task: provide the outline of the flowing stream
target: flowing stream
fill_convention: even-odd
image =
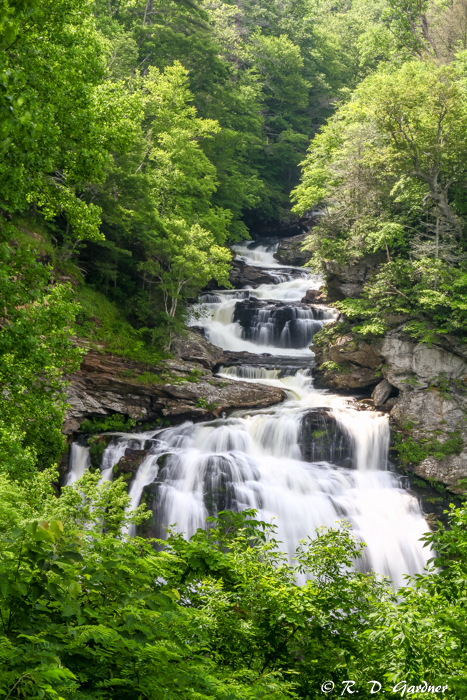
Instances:
[[[428,529],[417,500],[405,489],[388,465],[389,431],[388,415],[368,410],[357,410],[348,399],[314,388],[311,373],[313,354],[309,347],[315,333],[336,316],[333,309],[306,306],[300,302],[307,289],[320,287],[320,280],[303,269],[281,266],[273,257],[273,244],[235,246],[238,257],[248,264],[264,268],[272,273],[271,282],[254,289],[212,292],[201,297],[200,304],[194,309],[193,324],[204,326],[207,339],[226,350],[254,353],[244,364],[221,367],[220,376],[244,382],[257,382],[285,389],[287,400],[268,409],[240,410],[222,419],[135,434],[116,434],[104,453],[101,468],[103,480],[111,478],[112,468],[128,449],[149,449],[130,486],[131,508],[137,507],[144,491],[155,515],[156,536],[164,537],[165,527],[176,523],[176,529],[190,536],[199,527],[204,527],[206,517],[224,509],[256,508],[261,519],[274,519],[283,548],[292,555],[299,540],[313,534],[319,525],[332,526],[342,518],[351,523],[355,534],[367,544],[361,566],[391,577],[395,585],[403,585],[403,575],[422,571],[430,554],[419,540]],[[67,484],[73,483],[90,463],[85,448],[73,444]]]

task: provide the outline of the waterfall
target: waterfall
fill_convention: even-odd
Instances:
[[[286,274],[287,280],[276,285],[275,296],[264,297],[274,285],[264,285],[256,290],[218,291],[201,296],[196,323],[203,325],[211,342],[230,350],[250,350],[255,363],[221,367],[218,376],[245,382],[257,382],[284,389],[288,398],[281,404],[263,409],[236,411],[228,417],[198,424],[187,422],[180,426],[127,435],[116,434],[104,453],[101,468],[103,478],[111,478],[113,465],[130,449],[147,449],[147,455],[129,486],[130,508],[138,507],[144,492],[147,505],[152,509],[151,535],[164,538],[166,526],[173,525],[188,537],[205,524],[206,517],[225,509],[256,508],[259,519],[274,520],[283,549],[292,556],[299,540],[312,535],[320,525],[332,527],[341,518],[351,523],[355,535],[367,544],[361,567],[391,577],[395,585],[402,585],[404,575],[422,572],[430,555],[419,540],[428,529],[417,500],[404,488],[388,464],[389,424],[387,415],[368,410],[358,410],[350,400],[313,387],[311,372],[313,354],[307,346],[311,322],[322,325],[335,318],[334,310],[297,305],[307,288],[317,288],[319,280],[302,270],[299,277]],[[249,263],[271,265],[272,246],[237,246]],[[304,335],[300,343],[290,340],[302,336],[290,327],[292,321],[301,322]],[[238,304],[248,310],[249,326],[241,316]],[[285,327],[290,333],[290,338],[281,344]],[[78,471],[73,457],[70,477]],[[76,450],[76,465],[85,463]],[[267,298],[267,307],[254,306]],[[268,352],[268,357],[258,357],[260,352]],[[245,327],[257,329],[245,334]]]
[[[65,481],[65,485],[69,486],[82,477],[85,472],[90,466],[90,452],[88,447],[82,445],[75,441],[71,446],[69,463],[69,467]]]

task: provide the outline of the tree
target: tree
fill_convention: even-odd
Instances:
[[[143,274],[143,287],[157,284],[162,293],[165,313],[170,323],[175,317],[179,301],[184,297],[193,296],[212,279],[216,279],[220,284],[230,287],[229,276],[231,253],[226,249],[216,244],[215,237],[196,223],[190,228],[184,220],[174,220],[167,223],[165,235],[154,241],[153,246],[149,240],[146,248],[147,261],[140,263],[139,268]]]
[[[0,381],[2,388],[0,395],[0,472],[10,474],[13,479],[28,479],[37,466],[44,467],[56,463],[62,454],[65,442],[61,430],[66,402],[64,391],[64,373],[77,369],[81,353],[72,343],[74,317],[78,306],[73,302],[70,287],[52,283],[52,269],[36,260],[35,250],[14,236],[18,234],[12,226],[4,225],[0,235],[0,294],[2,301],[0,316]]]
[[[3,97],[13,110],[5,131],[0,159],[1,207],[4,212],[25,211],[32,205],[40,208],[48,218],[64,213],[77,238],[99,238],[99,209],[91,202],[85,203],[81,196],[89,182],[102,180],[110,148],[125,148],[131,138],[134,109],[132,102],[120,87],[102,84],[107,46],[101,35],[97,32],[91,13],[92,3],[78,0],[48,0],[40,3],[2,3],[3,10],[10,22],[10,28],[4,36],[0,57],[1,71],[5,78]]]

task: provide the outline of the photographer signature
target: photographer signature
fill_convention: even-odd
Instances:
[[[424,680],[420,685],[410,685],[405,681],[401,681],[392,688],[392,692],[399,693],[402,698],[405,694],[410,695],[416,693],[430,693],[434,694],[443,693],[448,689],[448,685],[430,685]],[[348,680],[342,682],[343,689],[340,694],[341,696],[347,693],[352,694],[360,692],[355,688],[356,682]],[[377,694],[382,688],[382,684],[374,680],[370,680],[365,685],[371,685],[370,694]],[[331,681],[324,681],[321,686],[321,691],[326,694],[332,692],[335,688],[335,684]]]

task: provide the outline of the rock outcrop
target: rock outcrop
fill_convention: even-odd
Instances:
[[[440,481],[455,493],[465,490],[458,482],[467,477],[467,347],[457,340],[451,344],[444,336],[441,344],[428,345],[415,342],[400,329],[389,331],[384,338],[366,342],[358,339],[348,332],[340,336],[336,334],[328,344],[315,348],[317,365],[316,376],[317,384],[338,390],[373,389],[372,396],[373,404],[378,410],[389,411],[393,428],[397,431],[406,455],[405,467],[424,479]],[[413,463],[407,463],[407,455],[413,455]]]
[[[357,298],[361,295],[363,288],[384,258],[385,257],[379,253],[366,256],[344,265],[332,260],[327,260],[323,261],[325,272],[327,294],[329,302],[340,301],[348,297],[353,298]]]
[[[127,481],[130,481],[135,475],[139,467],[147,455],[148,450],[134,449],[127,448],[123,457],[121,457],[119,461],[113,468],[113,478],[115,479],[121,476]]]
[[[242,261],[234,260],[229,274],[230,281],[234,288],[240,289],[246,286],[255,288],[262,284],[269,284],[273,283],[273,279],[269,273],[265,269],[258,267],[248,265]]]
[[[325,346],[311,346],[315,354],[316,369],[314,373],[317,385],[329,386],[336,390],[349,391],[355,389],[373,389],[381,380],[381,370],[383,358],[380,352],[372,344],[357,340],[350,333],[335,337],[331,343]]]
[[[327,298],[325,292],[321,289],[316,290],[312,289],[307,289],[305,296],[301,300],[302,303],[311,304],[327,304]]]
[[[304,233],[299,235],[287,238],[284,238],[280,240],[277,250],[274,254],[274,258],[278,260],[282,264],[300,267],[306,264],[312,257],[312,252],[308,250],[302,250],[303,245],[308,234]]]
[[[436,345],[417,344],[397,331],[392,331],[381,340],[375,342],[375,346],[386,361],[385,376],[392,385],[402,390],[410,388],[417,389],[423,389],[439,382],[442,377],[449,382],[467,377],[467,360],[456,354]]]
[[[63,428],[64,434],[73,434],[84,420],[93,417],[102,417],[115,413],[128,415],[135,419],[148,422],[163,418],[176,422],[187,419],[197,420],[208,419],[237,408],[255,408],[277,404],[285,398],[285,394],[281,389],[220,378],[213,375],[210,369],[223,360],[223,353],[200,336],[191,333],[176,343],[175,351],[180,359],[169,360],[153,367],[106,353],[102,354],[91,349],[84,357],[79,371],[69,377],[68,399],[70,406]],[[183,360],[192,350],[199,362]]]
[[[413,440],[429,453],[419,462],[412,465],[414,472],[422,478],[441,482],[454,492],[461,492],[466,489],[459,486],[459,480],[467,478],[467,362],[464,358],[466,347],[457,342],[450,352],[444,339],[445,347],[415,343],[399,332],[392,332],[376,345],[386,360],[382,371],[389,382],[400,390],[400,396],[390,414],[395,428],[401,431],[402,440]]]

